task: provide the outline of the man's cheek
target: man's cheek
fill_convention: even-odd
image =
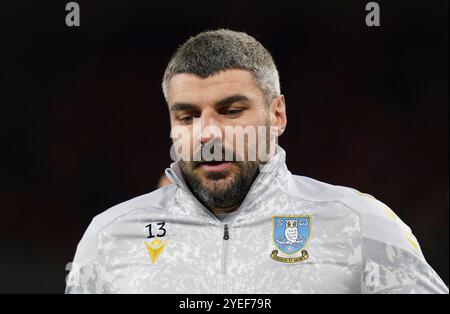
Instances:
[[[198,161],[201,154],[201,146],[199,143],[199,138],[195,136],[193,127],[179,124],[176,124],[172,126],[170,135],[172,139],[171,156],[173,160],[180,159],[189,162],[194,160]]]

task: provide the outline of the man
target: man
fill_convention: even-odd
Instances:
[[[94,218],[79,244],[67,284],[67,293],[448,293],[447,287],[427,263],[411,230],[385,205],[369,195],[350,188],[328,184],[305,177],[292,175],[285,166],[285,150],[275,145],[277,137],[283,133],[287,123],[284,97],[280,93],[278,72],[270,54],[258,41],[246,34],[227,30],[203,32],[190,39],[180,47],[169,62],[163,78],[163,91],[168,105],[177,159],[166,172],[173,184],[115,206]],[[233,137],[225,136],[228,128],[237,129],[263,128],[263,137],[253,137],[246,133],[244,149],[239,149]],[[211,158],[208,153],[221,153],[220,158]],[[200,158],[193,157],[200,151]],[[183,131],[174,135],[179,128]]]

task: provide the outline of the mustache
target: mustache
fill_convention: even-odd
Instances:
[[[201,145],[199,149],[194,152],[194,156],[198,156],[200,160],[193,160],[189,162],[194,168],[198,167],[205,163],[209,163],[228,162],[237,163],[237,152],[221,146],[220,145],[221,149],[220,153],[214,150],[216,146],[208,145]],[[205,160],[204,151],[205,150],[210,154],[211,160]]]
[[[223,154],[220,159],[214,158],[211,160],[204,160],[202,157],[202,160],[196,161],[192,161],[190,162],[193,167],[195,168],[201,166],[202,164],[209,163],[217,163],[224,162],[237,163],[235,156],[234,158],[233,156],[232,160],[228,160],[225,158],[224,157],[225,155]]]

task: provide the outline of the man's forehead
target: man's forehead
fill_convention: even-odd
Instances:
[[[261,94],[253,76],[250,72],[242,70],[237,70],[233,69],[219,72],[206,78],[202,78],[193,74],[178,74],[172,77],[169,82],[169,103],[172,104],[178,102],[203,103],[215,102],[232,94],[241,94],[246,96],[251,99]]]

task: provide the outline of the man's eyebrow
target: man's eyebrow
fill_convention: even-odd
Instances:
[[[247,102],[251,100],[246,96],[241,94],[235,94],[222,99],[216,103],[216,107],[224,107],[229,105],[235,102]]]
[[[228,106],[233,103],[236,102],[240,102],[238,101],[245,102],[250,101],[250,100],[247,96],[239,94],[235,94],[235,95],[228,96],[216,102],[215,106],[219,108]],[[170,111],[173,112],[185,110],[198,110],[198,106],[195,105],[190,103],[180,102],[176,102],[171,106]]]
[[[185,110],[194,110],[199,108],[195,105],[189,103],[185,103],[179,102],[177,103],[173,103],[175,104],[171,106],[170,111],[173,112]]]

